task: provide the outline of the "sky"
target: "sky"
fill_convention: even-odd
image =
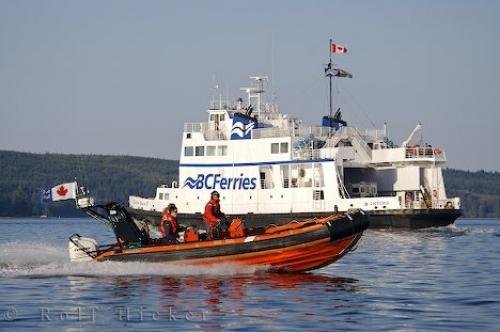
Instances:
[[[319,125],[321,116],[328,112],[327,82],[323,75],[323,65],[328,61],[328,38],[348,47],[348,53],[334,57],[334,62],[353,74],[354,78],[335,81],[335,105],[343,109],[344,118],[350,125],[369,128],[380,127],[387,121],[390,138],[400,144],[420,121],[424,131],[416,136],[445,149],[449,167],[474,170],[500,170],[500,1],[238,1],[28,1],[0,0],[0,149],[35,152],[119,154],[178,159],[183,123],[205,121],[208,103],[217,83],[220,91],[232,99],[243,96],[239,88],[249,85],[248,77],[256,74],[270,76],[269,91],[274,91],[281,111],[296,116],[313,125]]]

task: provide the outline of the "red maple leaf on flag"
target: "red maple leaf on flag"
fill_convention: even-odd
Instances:
[[[62,185],[58,188],[57,193],[57,194],[61,196],[65,196],[68,192],[68,189],[67,189],[63,186]]]

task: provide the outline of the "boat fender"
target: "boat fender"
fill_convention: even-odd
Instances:
[[[350,236],[355,234],[355,230],[354,225],[352,219],[348,218],[340,219],[333,221],[328,221],[326,224],[329,231],[331,241],[339,240]]]
[[[330,234],[331,241],[335,241],[357,234],[361,233],[369,226],[369,222],[365,215],[360,211],[357,214],[357,218],[352,218],[352,213],[350,216],[351,218],[345,218],[328,221],[326,224]]]

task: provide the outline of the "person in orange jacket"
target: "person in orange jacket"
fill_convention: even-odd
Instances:
[[[180,228],[177,221],[177,207],[173,204],[169,204],[167,208],[164,209],[162,217],[159,225],[160,231],[162,235],[162,239],[161,242],[166,243],[173,243],[177,242],[177,238]]]
[[[225,214],[221,212],[220,205],[220,194],[216,191],[211,192],[211,200],[206,204],[203,216],[203,219],[207,227],[208,239],[213,240],[222,238],[223,232],[227,231],[227,223],[226,219]]]

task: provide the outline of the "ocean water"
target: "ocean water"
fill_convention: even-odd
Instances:
[[[296,274],[275,274],[234,266],[202,267],[138,263],[70,263],[67,254],[67,237],[75,232],[98,239],[100,243],[112,243],[112,233],[102,225],[89,219],[0,219],[0,330],[48,330],[80,331],[167,330],[213,331],[224,330],[317,331],[350,330],[430,330],[452,331],[463,330],[500,331],[500,220],[459,220],[452,226],[414,231],[367,230],[356,251],[332,265],[310,273]]]

